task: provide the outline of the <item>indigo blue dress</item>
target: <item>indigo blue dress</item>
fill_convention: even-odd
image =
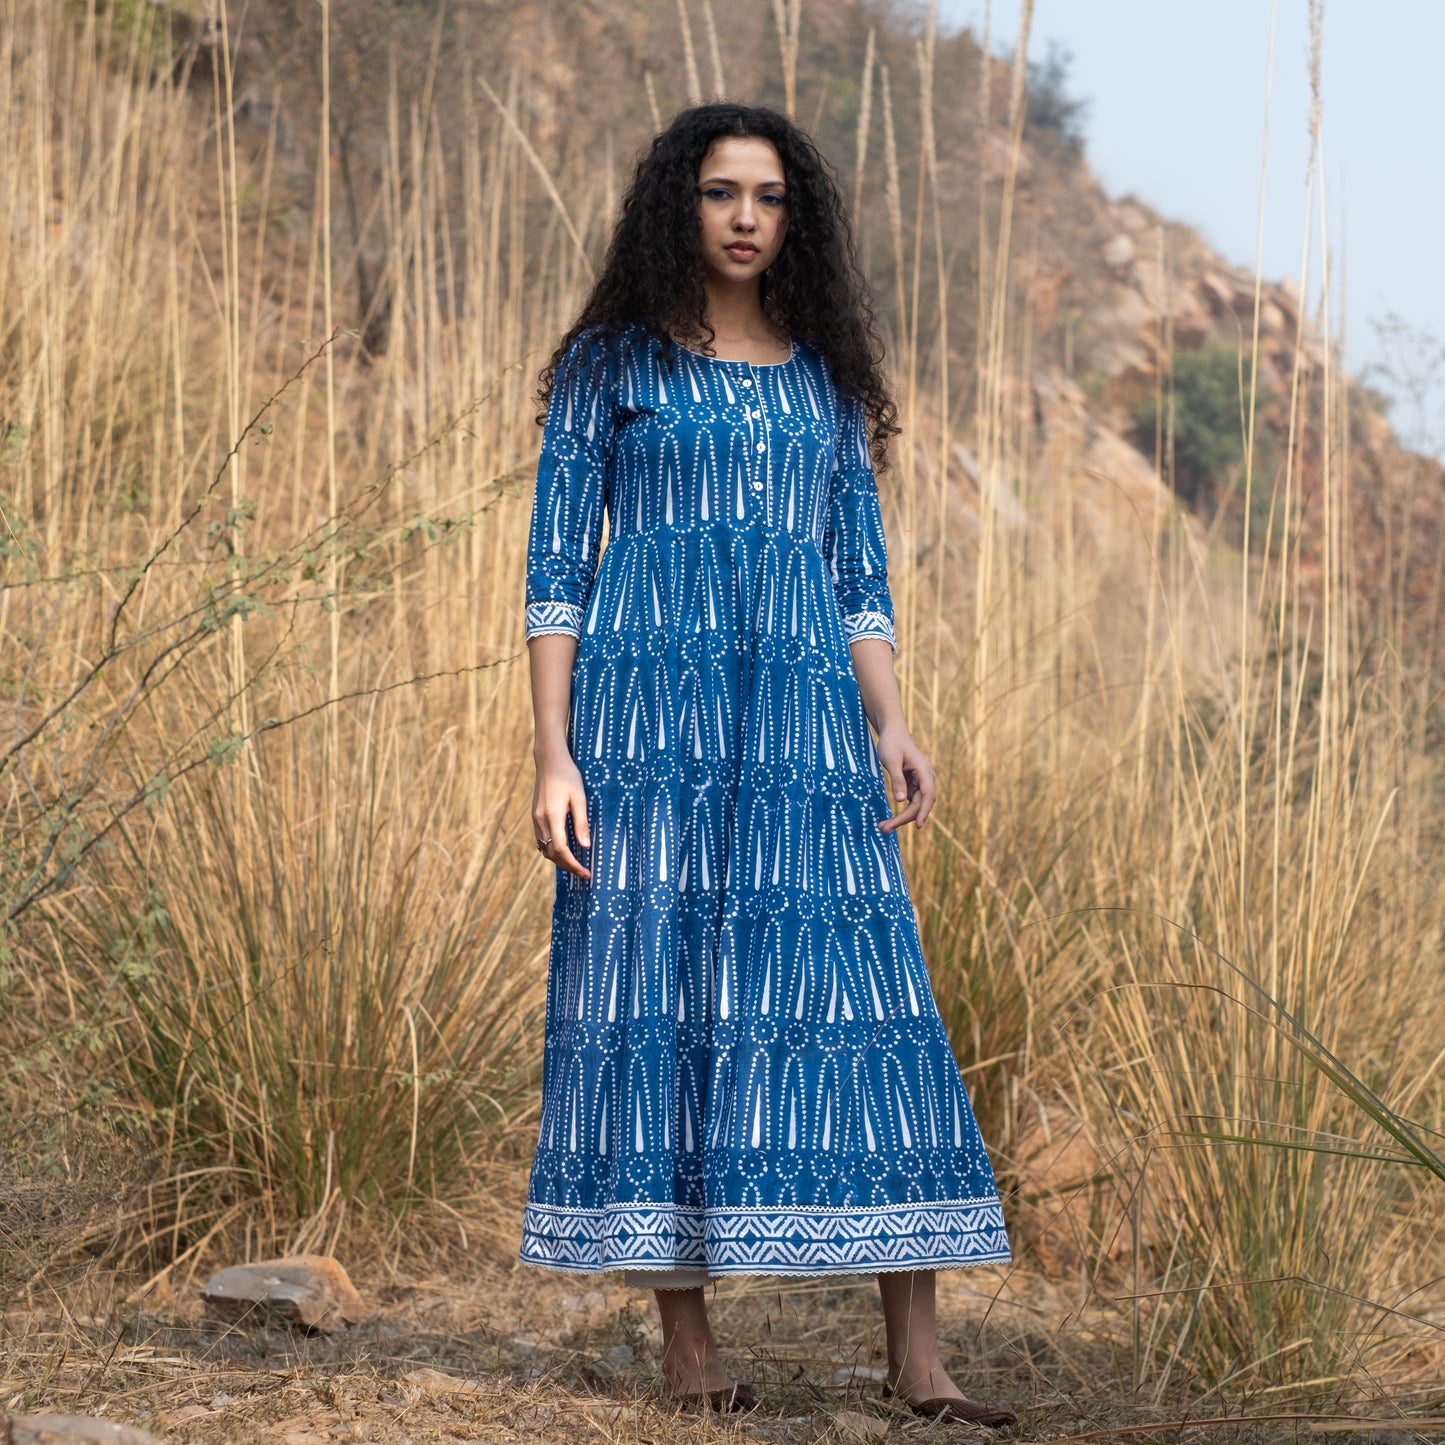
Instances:
[[[546,419],[526,556],[525,637],[560,631],[578,636],[567,739],[586,788],[591,850],[567,837],[592,879],[556,870],[547,1001],[541,1121],[520,1252],[524,1261],[573,1271],[706,1269],[709,1274],[823,1275],[973,1265],[1010,1258],[996,1182],[930,988],[896,834],[875,828],[892,813],[851,660],[852,639],[895,638],[882,523],[862,403],[838,392],[822,354],[800,340],[778,365],[716,359],[676,347],[669,371],[660,344],[637,325],[607,339],[598,327],[580,335],[560,364]]]

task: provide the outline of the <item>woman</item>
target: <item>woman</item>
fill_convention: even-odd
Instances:
[[[525,1261],[575,1271],[626,1270],[629,1282],[657,1290],[670,1394],[728,1409],[754,1403],[747,1385],[726,1376],[709,1327],[702,1284],[712,1275],[878,1275],[886,1324],[890,1391],[922,1414],[1008,1425],[1015,1416],[968,1401],[941,1367],[934,1315],[934,1270],[1009,1258],[996,1183],[930,990],[896,832],[925,822],[935,799],[934,773],[905,726],[894,669],[893,610],[872,458],[900,428],[876,358],[881,351],[838,189],[812,143],[785,117],[769,109],[716,102],[682,111],[637,164],[600,276],[542,376],[545,430],[529,538],[525,619],[535,716],[536,845],[556,866],[540,1135],[520,1251]],[[605,507],[610,541],[597,562]]]

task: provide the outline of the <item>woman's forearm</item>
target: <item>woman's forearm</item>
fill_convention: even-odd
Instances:
[[[879,733],[891,725],[906,725],[894,665],[892,648],[885,638],[878,636],[864,636],[854,640],[850,647],[854,670],[866,715],[875,732]]]
[[[528,640],[531,687],[534,716],[534,758],[543,760],[567,753],[567,728],[571,699],[571,681],[579,640],[569,633],[542,633]]]

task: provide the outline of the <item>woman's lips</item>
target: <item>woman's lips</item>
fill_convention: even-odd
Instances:
[[[738,243],[725,248],[731,254],[741,259],[748,259],[757,254],[759,248],[746,243]]]

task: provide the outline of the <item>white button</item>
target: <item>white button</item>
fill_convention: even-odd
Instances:
[[[759,442],[756,447],[756,450],[760,453],[765,451],[765,443]]]
[[[763,484],[761,479],[754,479],[751,484],[754,489],[758,490],[762,489]]]
[[[760,409],[753,409],[751,412],[751,416],[755,419],[760,418],[762,414]]]
[[[741,384],[745,387],[750,387],[754,384],[751,378],[743,378]]]

